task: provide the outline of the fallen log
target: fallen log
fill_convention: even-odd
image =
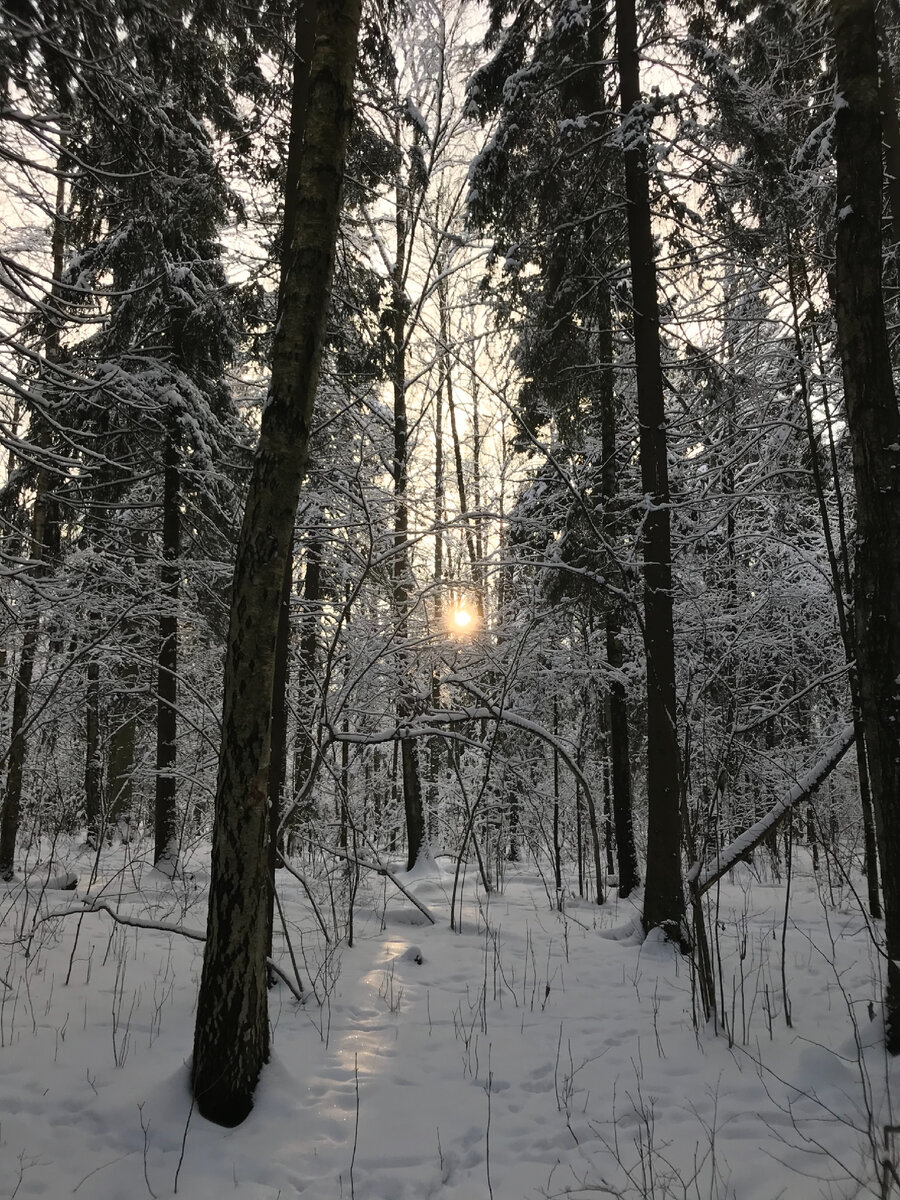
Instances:
[[[796,783],[789,793],[766,814],[730,844],[722,849],[715,858],[703,865],[697,861],[688,871],[686,881],[688,892],[695,899],[707,891],[740,861],[746,860],[749,855],[793,808],[808,800],[835,768],[854,741],[854,727],[850,723],[841,732],[825,753]]]

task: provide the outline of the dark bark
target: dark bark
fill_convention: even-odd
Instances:
[[[308,542],[306,550],[298,656],[299,679],[297,687],[299,712],[312,714],[316,701],[316,663],[318,636],[319,610],[321,599],[321,543],[315,537]],[[313,766],[314,739],[311,719],[307,719],[307,728],[298,725],[295,744],[293,794],[297,796],[306,783]],[[313,802],[309,797],[305,804],[296,808],[289,818],[290,828],[295,835],[312,812]]]
[[[402,724],[415,716],[413,672],[413,662],[406,647],[411,589],[411,570],[408,539],[408,422],[406,398],[406,351],[409,304],[405,288],[408,247],[408,213],[410,191],[398,172],[395,182],[396,215],[395,220],[396,254],[392,278],[392,357],[391,370],[394,412],[394,444],[393,473],[395,505],[394,524],[393,598],[400,648],[398,657],[400,672],[397,705],[398,721]],[[407,838],[407,869],[411,870],[418,859],[425,833],[424,809],[417,746],[414,739],[401,739],[402,786]],[[395,124],[395,144],[400,147],[399,118]]]
[[[16,843],[20,821],[22,790],[27,749],[26,727],[35,659],[41,632],[40,614],[37,607],[26,619],[21,650],[15,680],[6,778],[0,815],[0,879],[8,881],[13,878]],[[52,278],[49,301],[46,306],[45,355],[49,364],[58,361],[61,355],[60,334],[63,323],[60,281],[62,277],[65,250],[66,140],[64,135],[60,141],[55,211],[51,231]],[[47,573],[48,546],[52,528],[56,524],[54,542],[58,540],[58,522],[55,518],[56,505],[51,496],[48,476],[42,469],[37,476],[31,520],[30,557],[33,563],[32,577],[38,579]],[[10,451],[7,476],[13,473],[14,459]]]
[[[14,686],[12,718],[6,780],[0,817],[0,880],[8,881],[13,879],[16,842],[20,820],[22,791],[27,748],[26,727],[35,659],[40,636],[40,617],[36,611],[27,618]],[[45,540],[48,512],[47,482],[45,474],[40,472],[33,508],[30,555],[35,564],[34,576],[44,575]]]
[[[882,293],[881,201],[883,180],[876,21],[873,0],[832,0],[831,8],[836,48],[837,93],[844,101],[836,107],[837,227],[835,250],[835,304],[847,420],[856,482],[857,518],[854,599],[860,693],[882,877],[887,959],[886,1027],[890,1053],[900,1052],[900,728],[900,415],[893,380]]]
[[[137,720],[131,695],[123,690],[114,707],[114,726],[110,732],[107,769],[106,814],[108,826],[131,813],[133,805],[133,777],[135,764]],[[132,679],[136,681],[136,673],[130,674],[127,665],[122,674],[122,683]]]
[[[282,313],[275,332],[270,390],[262,421],[236,557],[224,682],[223,720],[213,841],[208,930],[197,1010],[192,1071],[193,1091],[201,1114],[223,1125],[238,1125],[250,1111],[259,1074],[270,1053],[266,990],[266,910],[269,825],[267,807],[275,649],[281,591],[301,485],[308,459],[308,442],[332,282],[346,144],[350,122],[361,0],[320,0],[306,114],[306,137],[301,159],[296,226],[284,280]]]
[[[613,673],[608,699],[608,730],[610,765],[610,787],[615,826],[615,835],[620,898],[627,897],[640,883],[633,827],[632,781],[626,688],[620,675],[624,662],[621,633],[622,619],[618,602],[610,598],[606,602],[605,622],[607,659]],[[599,332],[601,363],[600,388],[601,454],[601,489],[604,505],[604,531],[608,539],[614,538],[616,523],[615,511],[618,489],[615,394],[613,388],[611,309],[608,292],[604,288],[600,309],[601,328]]]
[[[633,828],[631,772],[626,688],[620,674],[624,664],[620,623],[615,615],[609,615],[606,622],[607,660],[615,673],[609,687],[610,786],[615,834],[616,854],[620,898],[627,897],[640,883],[640,879]]]
[[[880,4],[875,4],[877,31],[881,45],[879,88],[879,100],[882,116],[882,133],[886,169],[885,173],[890,217],[891,242],[900,244],[900,118],[898,118],[897,89],[892,65],[888,56],[888,41],[884,17]]]
[[[135,772],[139,713],[141,706],[138,697],[143,690],[140,662],[137,656],[136,646],[140,639],[138,627],[127,615],[121,622],[121,663],[115,668],[107,717],[108,730],[105,811],[108,837],[111,828],[121,817],[130,818],[134,804],[134,776]],[[131,531],[131,546],[135,565],[146,560],[144,534]]]
[[[287,737],[287,688],[289,675],[290,615],[293,575],[293,538],[285,564],[279,607],[273,682],[273,708],[271,726],[271,765],[269,777],[269,819],[271,834],[269,838],[268,857],[269,890],[267,901],[267,956],[272,958],[274,930],[276,874],[283,845],[283,835],[281,831],[281,816],[283,809],[283,794],[286,771]],[[270,973],[270,982],[274,982],[274,977]]]
[[[644,582],[644,634],[647,674],[647,760],[648,838],[643,923],[646,930],[658,926],[680,941],[685,939],[685,907],[681,861],[681,761],[677,734],[669,497],[664,391],[660,347],[658,298],[649,197],[646,140],[649,129],[641,109],[635,0],[615,0],[622,113],[625,123],[624,156],[628,238],[634,310],[633,318],[637,385],[641,476],[646,509],[641,538]]]
[[[813,417],[813,408],[803,346],[796,281],[795,257],[788,243],[788,279],[800,391],[803,404],[813,478],[824,536],[841,638],[848,667],[848,679],[854,723],[859,793],[863,819],[865,863],[870,911],[874,917],[881,919],[882,911],[878,885],[877,852],[865,744],[864,724],[862,719],[855,636],[841,566],[833,539]],[[806,281],[807,275],[801,254],[797,251],[802,277]],[[837,464],[833,460],[834,478],[838,479]],[[814,849],[814,867],[819,853]],[[846,581],[850,579],[849,567],[846,573]],[[846,546],[841,550],[846,558]]]
[[[99,846],[103,831],[101,785],[100,719],[100,662],[92,657],[87,666],[86,708],[85,717],[86,746],[84,783],[85,799],[85,811],[88,843],[95,848]],[[96,616],[90,623],[90,629],[97,629]]]
[[[157,666],[157,728],[154,818],[154,864],[168,871],[175,870],[178,856],[177,781],[176,772],[177,732],[178,609],[180,569],[180,465],[174,417],[170,415],[164,450],[164,479],[162,521],[161,612],[159,620],[159,640]]]
[[[273,688],[273,709],[271,739],[271,768],[269,780],[270,824],[276,835],[270,842],[269,856],[270,890],[268,903],[269,945],[271,954],[275,904],[275,875],[282,839],[280,830],[287,757],[287,693],[289,670],[291,599],[293,579],[293,550],[286,559],[279,611],[279,621],[276,645],[276,670]],[[292,244],[297,210],[299,171],[309,89],[310,68],[315,36],[315,0],[301,0],[296,11],[291,101],[291,122],[285,176],[284,209],[282,231],[282,289],[279,294],[279,314],[283,301],[283,284],[288,250]]]

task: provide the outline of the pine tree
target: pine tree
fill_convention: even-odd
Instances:
[[[517,440],[520,448],[534,448],[536,436],[549,428],[555,462],[565,462],[579,483],[577,491],[564,479],[553,481],[554,468],[538,470],[548,497],[559,502],[558,517],[547,514],[547,528],[554,540],[551,556],[563,570],[547,588],[549,596],[580,595],[590,610],[603,614],[608,672],[609,741],[620,894],[627,895],[639,882],[631,814],[631,772],[627,702],[620,674],[624,659],[622,600],[631,588],[617,545],[621,533],[618,459],[622,440],[615,386],[622,325],[614,317],[611,295],[623,253],[620,223],[601,201],[618,185],[620,165],[611,145],[608,95],[614,86],[605,67],[609,26],[605,5],[596,2],[577,10],[570,5],[494,4],[488,41],[495,49],[493,58],[473,76],[468,89],[469,107],[484,119],[496,113],[496,126],[471,171],[470,218],[494,236],[493,254],[502,265],[500,312],[524,312],[515,325],[517,367],[523,377],[517,406],[524,429]]]

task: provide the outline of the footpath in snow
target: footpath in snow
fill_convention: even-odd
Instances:
[[[274,1050],[249,1120],[233,1131],[209,1125],[192,1109],[187,1075],[203,943],[177,934],[118,924],[107,914],[48,916],[101,900],[124,917],[203,931],[207,861],[198,853],[175,883],[160,877],[129,847],[105,852],[96,884],[69,892],[10,886],[0,895],[3,951],[0,992],[0,1196],[96,1199],[281,1200],[536,1200],[561,1197],[650,1197],[654,1200],[799,1200],[882,1195],[880,1163],[900,1081],[882,1046],[880,961],[867,921],[846,882],[796,863],[786,924],[783,884],[741,866],[708,896],[721,984],[717,1021],[695,1029],[692,971],[668,943],[635,937],[636,907],[613,898],[601,907],[570,896],[557,912],[536,868],[511,867],[501,891],[488,896],[466,876],[460,932],[449,928],[453,861],[444,858],[400,879],[435,918],[434,926],[383,877],[363,874],[354,911],[353,946],[324,936],[300,885],[282,870],[278,882],[293,951],[308,999],[301,1007],[282,983],[269,993]],[[326,929],[340,913],[341,870],[317,894]],[[74,854],[65,865],[87,882],[91,862]],[[292,975],[291,955],[282,933],[278,961]]]

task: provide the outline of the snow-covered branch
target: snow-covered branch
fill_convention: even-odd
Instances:
[[[726,847],[712,860],[703,866],[698,862],[693,865],[686,876],[689,887],[695,886],[699,895],[705,892],[740,861],[745,859],[777,826],[786,814],[810,797],[837,765],[854,741],[854,727],[849,723],[841,732],[825,753],[796,783],[789,793],[753,825]]]

